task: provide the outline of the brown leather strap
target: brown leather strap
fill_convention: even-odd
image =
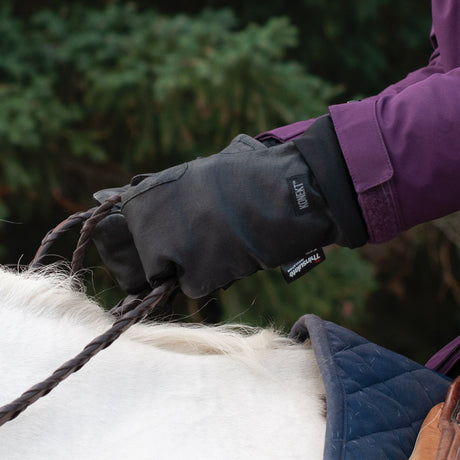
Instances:
[[[438,427],[439,419],[444,403],[440,403],[432,408],[423,423],[418,435],[415,447],[409,460],[435,460],[436,454],[440,441],[441,433]]]
[[[460,376],[450,386],[444,403],[441,403],[433,407],[425,419],[419,433],[415,447],[409,460],[460,460]]]
[[[438,426],[441,433],[441,437],[438,449],[436,460],[460,460],[460,377],[457,377],[449,388],[444,406],[441,413]]]

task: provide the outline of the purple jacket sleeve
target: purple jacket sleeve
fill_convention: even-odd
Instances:
[[[460,2],[456,0],[432,0],[433,22],[431,37],[434,48],[429,65],[410,74],[403,80],[387,88],[376,96],[358,102],[336,105],[329,108],[339,142],[356,191],[371,242],[382,242],[417,224],[460,210]],[[259,138],[272,137],[281,141],[288,141],[298,136],[311,125],[312,119],[265,133]]]
[[[460,190],[458,186],[460,173],[460,67],[445,74],[436,74],[395,94],[387,93],[379,97],[355,103],[330,107],[330,111],[342,151],[354,184],[368,229],[371,241],[378,242],[392,238],[402,231],[415,225],[450,213],[460,209]]]
[[[388,240],[402,231],[415,225],[460,210],[460,3],[455,0],[433,0],[433,23],[432,40],[435,50],[428,66],[413,73],[400,83],[389,87],[377,96],[358,102],[330,107],[330,111],[342,151],[355,187],[370,236],[370,241],[377,242]]]

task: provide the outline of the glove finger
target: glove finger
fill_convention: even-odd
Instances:
[[[114,212],[106,217],[96,226],[94,237],[94,242],[103,262],[114,276],[122,289],[131,294],[135,294],[142,291],[148,287],[148,283],[136,248],[131,234],[129,232],[125,217],[119,212]]]
[[[105,201],[110,197],[116,194],[120,194],[126,192],[127,190],[130,186],[126,185],[122,187],[103,189],[98,191],[93,194],[93,198],[95,199],[98,204],[101,204]]]

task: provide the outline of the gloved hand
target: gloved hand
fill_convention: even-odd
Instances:
[[[99,254],[107,267],[117,280],[121,288],[125,290],[128,294],[138,294],[148,289],[149,285],[140,259],[131,234],[128,229],[125,216],[121,212],[121,205],[117,204],[112,209],[111,213],[100,222],[96,227],[93,239]],[[129,187],[129,185],[124,187],[101,190],[95,193],[94,197],[98,204],[102,204],[107,199],[113,195],[125,192]]]
[[[192,161],[157,173],[138,176],[123,190],[121,208],[98,225],[107,230],[100,233],[98,247],[109,268],[116,267],[116,277],[132,292],[135,285],[146,279],[150,282],[176,276],[184,293],[193,298],[200,297],[260,269],[273,268],[300,258],[310,249],[336,243],[343,246],[354,247],[364,244],[368,237],[351,182],[329,117],[322,117],[298,141],[269,147],[246,135],[238,135],[228,147],[218,154]],[[117,255],[115,240],[121,236],[125,241],[124,250]]]

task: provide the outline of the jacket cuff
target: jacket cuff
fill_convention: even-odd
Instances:
[[[399,234],[402,230],[400,214],[394,189],[391,184],[394,173],[393,167],[376,118],[375,97],[367,100],[332,106],[329,108],[336,135],[355,189],[358,195],[358,199],[367,228],[370,242],[377,243],[389,240]]]
[[[333,218],[345,237],[347,246],[351,248],[357,247],[367,243],[368,235],[358,202],[357,197],[338,143],[330,116],[325,116],[316,120],[312,126],[308,128],[302,137],[293,141],[312,171],[331,211]]]
[[[263,133],[257,135],[255,138],[266,145],[273,141],[276,143],[286,143],[302,136],[303,133],[314,123],[315,119],[310,119],[308,120],[296,122],[292,124],[279,127]]]

